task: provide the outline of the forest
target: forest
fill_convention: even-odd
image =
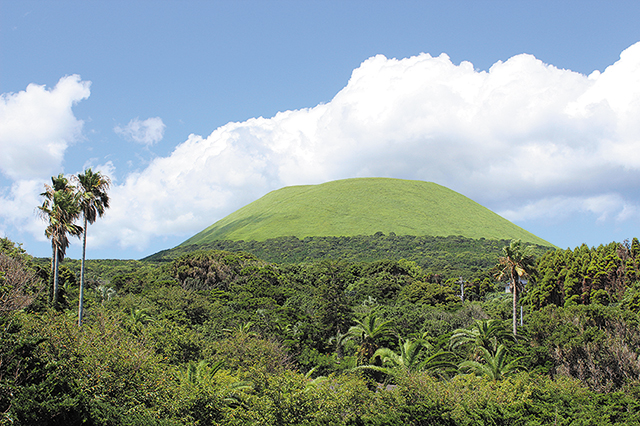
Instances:
[[[534,254],[518,287],[517,332],[513,334],[512,276],[505,275],[504,262],[515,242],[491,242],[503,246],[487,255],[487,260],[471,269],[425,266],[415,259],[385,258],[362,260],[337,257],[276,263],[244,251],[204,250],[186,252],[158,261],[86,260],[83,322],[78,324],[80,261],[67,259],[59,263],[58,303],[53,305],[51,259],[33,258],[17,243],[4,238],[0,242],[0,425],[552,425],[640,425],[640,324],[640,242],[636,239],[599,246],[527,251]]]
[[[219,250],[250,253],[268,262],[280,264],[291,264],[329,259],[339,259],[352,262],[368,262],[382,259],[397,260],[403,259],[413,261],[427,273],[470,278],[476,273],[492,267],[504,246],[509,244],[509,240],[474,239],[456,235],[444,237],[440,236],[419,236],[377,233],[373,235],[366,235],[331,237],[308,237],[301,239],[292,236],[266,239],[265,241],[244,241],[216,240],[211,242],[191,245],[183,245],[156,253],[142,260],[171,261],[179,256],[195,250]],[[534,245],[534,254],[540,255],[547,251],[550,247]]]

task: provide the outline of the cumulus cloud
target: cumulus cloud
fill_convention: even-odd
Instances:
[[[113,131],[125,138],[126,140],[135,142],[144,145],[148,147],[162,140],[164,135],[165,125],[160,117],[154,117],[141,121],[137,118],[133,119],[124,127],[116,126]]]
[[[112,211],[101,227],[105,238],[115,234],[121,245],[145,247],[149,238],[169,234],[191,234],[267,192],[288,185],[319,183],[335,179],[364,176],[382,176],[433,181],[451,188],[517,221],[547,216],[566,217],[577,212],[589,212],[604,220],[623,220],[637,216],[639,202],[635,189],[640,173],[640,43],[622,52],[620,60],[601,73],[595,72],[588,76],[549,65],[525,53],[494,65],[487,71],[477,71],[469,61],[455,65],[446,54],[435,57],[425,54],[403,59],[391,59],[378,55],[365,61],[354,71],[347,85],[329,103],[306,109],[282,112],[271,118],[257,118],[220,127],[207,137],[192,135],[167,157],[154,159],[147,169],[131,175],[113,191]]]
[[[111,207],[104,219],[91,226],[92,245],[109,244],[145,249],[152,239],[169,235],[189,236],[268,192],[288,185],[315,184],[342,178],[376,176],[432,181],[451,188],[515,221],[550,218],[564,221],[579,213],[594,216],[603,222],[639,219],[640,141],[640,43],[625,49],[619,60],[603,71],[586,75],[548,65],[526,53],[493,65],[488,71],[477,71],[469,61],[454,65],[446,54],[435,57],[425,54],[399,60],[378,56],[367,59],[354,71],[348,83],[330,102],[306,109],[282,112],[270,118],[255,118],[239,123],[228,123],[205,137],[192,134],[168,156],[153,159],[146,169],[128,175],[111,189]],[[135,120],[116,131],[130,140],[149,145],[161,140],[164,124],[159,119]],[[3,170],[18,170],[4,165]]]
[[[503,210],[498,213],[511,221],[539,220],[554,221],[561,221],[575,215],[587,213],[595,216],[597,222],[603,222],[608,220],[621,221],[632,219],[638,219],[638,205],[619,194],[614,192],[605,194],[589,196],[559,196],[540,199],[512,209]]]
[[[88,98],[90,94],[90,82],[82,81],[77,74],[61,78],[53,89],[48,90],[42,85],[30,84],[24,92],[0,94],[0,168],[0,172],[13,180],[22,179],[44,178],[59,170],[67,147],[81,137],[83,122],[75,117],[71,107],[81,100]]]
[[[7,235],[6,229],[10,226],[21,230],[34,236],[41,241],[45,241],[44,230],[44,222],[38,217],[37,210],[37,206],[42,204],[42,199],[38,196],[43,190],[44,180],[36,179],[15,181],[4,193],[0,193],[0,216],[3,220],[0,223],[0,235]]]
[[[50,176],[60,172],[66,150],[73,143],[82,138],[83,122],[75,117],[71,108],[78,102],[90,96],[90,82],[81,80],[77,74],[61,78],[52,90],[42,85],[30,84],[24,92],[0,94],[0,172],[11,181],[9,186],[0,190],[0,234],[6,234],[9,226],[35,236],[38,240],[44,240],[43,223],[36,215],[36,206],[40,204],[39,194]]]

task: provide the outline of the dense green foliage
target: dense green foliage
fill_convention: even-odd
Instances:
[[[569,306],[579,304],[597,303],[606,305],[623,302],[628,307],[638,311],[638,302],[637,283],[639,278],[640,254],[640,242],[635,237],[630,244],[627,240],[623,245],[616,242],[593,249],[583,245],[573,250],[555,250],[547,253],[539,260],[537,284],[532,289],[529,296],[530,303],[537,308],[551,304],[559,306]]]
[[[247,241],[258,241],[287,236],[294,236],[301,239],[308,237],[373,235],[378,232],[411,235],[445,236],[460,235],[467,238],[501,240],[519,239],[525,242],[547,246],[552,245],[462,195],[435,183],[387,178],[359,178],[335,181],[317,185],[293,186],[274,191],[232,213],[181,244],[185,246],[209,244],[216,240]]]
[[[473,239],[460,236],[443,237],[399,235],[392,233],[388,235],[379,232],[373,235],[346,237],[309,237],[302,239],[294,237],[282,237],[261,241],[239,241],[221,240],[199,245],[182,245],[175,248],[159,252],[144,259],[150,261],[171,261],[184,254],[197,250],[221,250],[252,253],[258,257],[272,263],[283,264],[292,264],[330,259],[340,259],[352,262],[372,262],[385,259],[396,260],[404,259],[415,262],[427,273],[449,277],[458,275],[468,279],[493,267],[499,259],[503,247],[510,242],[506,240]],[[551,249],[547,246],[534,246],[538,256]]]
[[[48,309],[44,291],[27,308],[10,310],[0,317],[0,424],[87,425],[503,425],[640,425],[640,333],[638,268],[640,245],[636,239],[629,243],[542,253],[524,293],[524,323],[515,339],[510,330],[512,300],[490,267],[465,280],[465,300],[461,301],[458,275],[433,275],[414,262],[402,259],[367,261],[326,260],[276,265],[250,253],[223,251],[195,251],[161,263],[126,261],[89,261],[84,326],[76,326],[79,262],[67,260],[61,264],[62,302],[58,310]],[[16,245],[5,240],[0,254],[20,261],[24,269],[36,271],[39,262],[44,264],[44,282],[48,282],[47,261],[34,261]]]

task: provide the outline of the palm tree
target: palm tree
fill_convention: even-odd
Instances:
[[[344,358],[344,344],[349,340],[354,337],[348,333],[344,334],[338,331],[336,335],[331,337],[328,341],[329,344],[335,344],[335,348],[336,354],[337,359],[340,360]]]
[[[211,367],[206,361],[202,360],[196,364],[194,361],[189,362],[183,371],[178,371],[178,377],[183,386],[190,388],[206,387],[217,388],[214,376],[223,368],[224,361],[217,361]],[[254,387],[247,381],[236,381],[222,386],[220,390],[222,394],[222,402],[232,407],[240,404],[239,391],[252,389]]]
[[[513,297],[513,335],[516,336],[517,332],[517,308],[518,292],[525,290],[520,278],[529,277],[533,273],[534,265],[534,257],[532,253],[533,247],[529,246],[522,250],[520,240],[512,240],[509,246],[503,247],[503,254],[500,258],[497,266],[500,270],[497,275],[498,280],[506,279],[510,280],[510,287]]]
[[[409,340],[399,342],[400,352],[398,353],[388,348],[380,348],[373,354],[372,360],[379,356],[382,362],[382,366],[368,365],[359,368],[371,369],[392,375],[399,371],[405,373],[428,370],[429,371],[439,369],[450,368],[454,369],[457,367],[446,359],[454,354],[446,351],[439,351],[426,357],[420,356],[425,350],[431,352],[435,348],[423,339],[407,339]]]
[[[109,287],[106,285],[102,284],[97,287],[96,290],[101,300],[101,303],[103,306],[105,301],[110,301],[115,295],[116,297],[116,292],[113,288]]]
[[[349,329],[348,334],[352,336],[360,341],[360,346],[358,350],[358,363],[371,358],[371,357],[378,348],[378,343],[382,338],[390,336],[392,333],[393,322],[391,320],[385,321],[377,317],[376,313],[372,312],[361,321],[355,320],[356,324]]]
[[[78,217],[80,213],[79,196],[74,191],[74,187],[68,184],[68,180],[61,173],[56,177],[52,177],[52,186],[45,185],[45,192],[41,194],[45,199],[42,206],[38,207],[42,218],[48,220],[49,224],[45,230],[45,235],[52,241],[52,255],[53,291],[52,300],[55,308],[58,304],[58,273],[59,263],[64,257],[69,244],[68,234],[79,237],[82,234],[83,228],[73,223]]]
[[[245,337],[258,337],[258,334],[250,329],[254,326],[254,322],[250,321],[244,322],[246,323],[236,325],[236,328],[226,328],[221,330],[232,335],[240,336]]]
[[[507,353],[506,349],[503,345],[499,345],[494,356],[487,349],[480,347],[485,364],[475,361],[464,361],[459,366],[461,370],[467,370],[476,374],[488,377],[490,379],[496,381],[501,379],[514,372],[520,368],[518,364],[521,358],[514,359],[510,363],[506,364],[506,357]]]
[[[147,309],[141,308],[139,309],[131,307],[130,314],[129,318],[134,328],[137,328],[138,326],[145,325],[151,322],[154,322],[154,320],[148,312]]]
[[[83,310],[85,266],[87,225],[95,222],[98,217],[102,217],[106,209],[109,208],[109,198],[106,192],[110,185],[110,179],[99,172],[94,173],[90,167],[84,173],[74,176],[78,183],[78,190],[80,198],[80,206],[84,222],[83,243],[79,297],[79,302],[78,325],[82,325]]]
[[[212,379],[215,374],[222,369],[224,362],[222,361],[218,361],[211,366],[204,360],[202,360],[197,363],[190,361],[186,366],[184,371],[179,371],[178,374],[179,379],[184,383],[188,383],[194,385],[202,384]]]
[[[482,347],[486,349],[493,355],[494,355],[501,340],[512,337],[504,327],[502,321],[494,319],[488,320],[476,320],[471,328],[456,329],[450,338],[449,345],[450,349],[454,349],[465,344],[472,343],[477,347]]]

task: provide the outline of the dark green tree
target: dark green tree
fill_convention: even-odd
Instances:
[[[352,310],[350,304],[350,299],[347,294],[347,290],[349,283],[352,278],[347,269],[347,264],[341,262],[329,260],[325,260],[312,265],[308,271],[311,277],[311,282],[313,286],[315,310],[315,315],[322,331],[321,341],[326,341],[333,336],[346,331],[352,323],[351,319],[352,315]]]

